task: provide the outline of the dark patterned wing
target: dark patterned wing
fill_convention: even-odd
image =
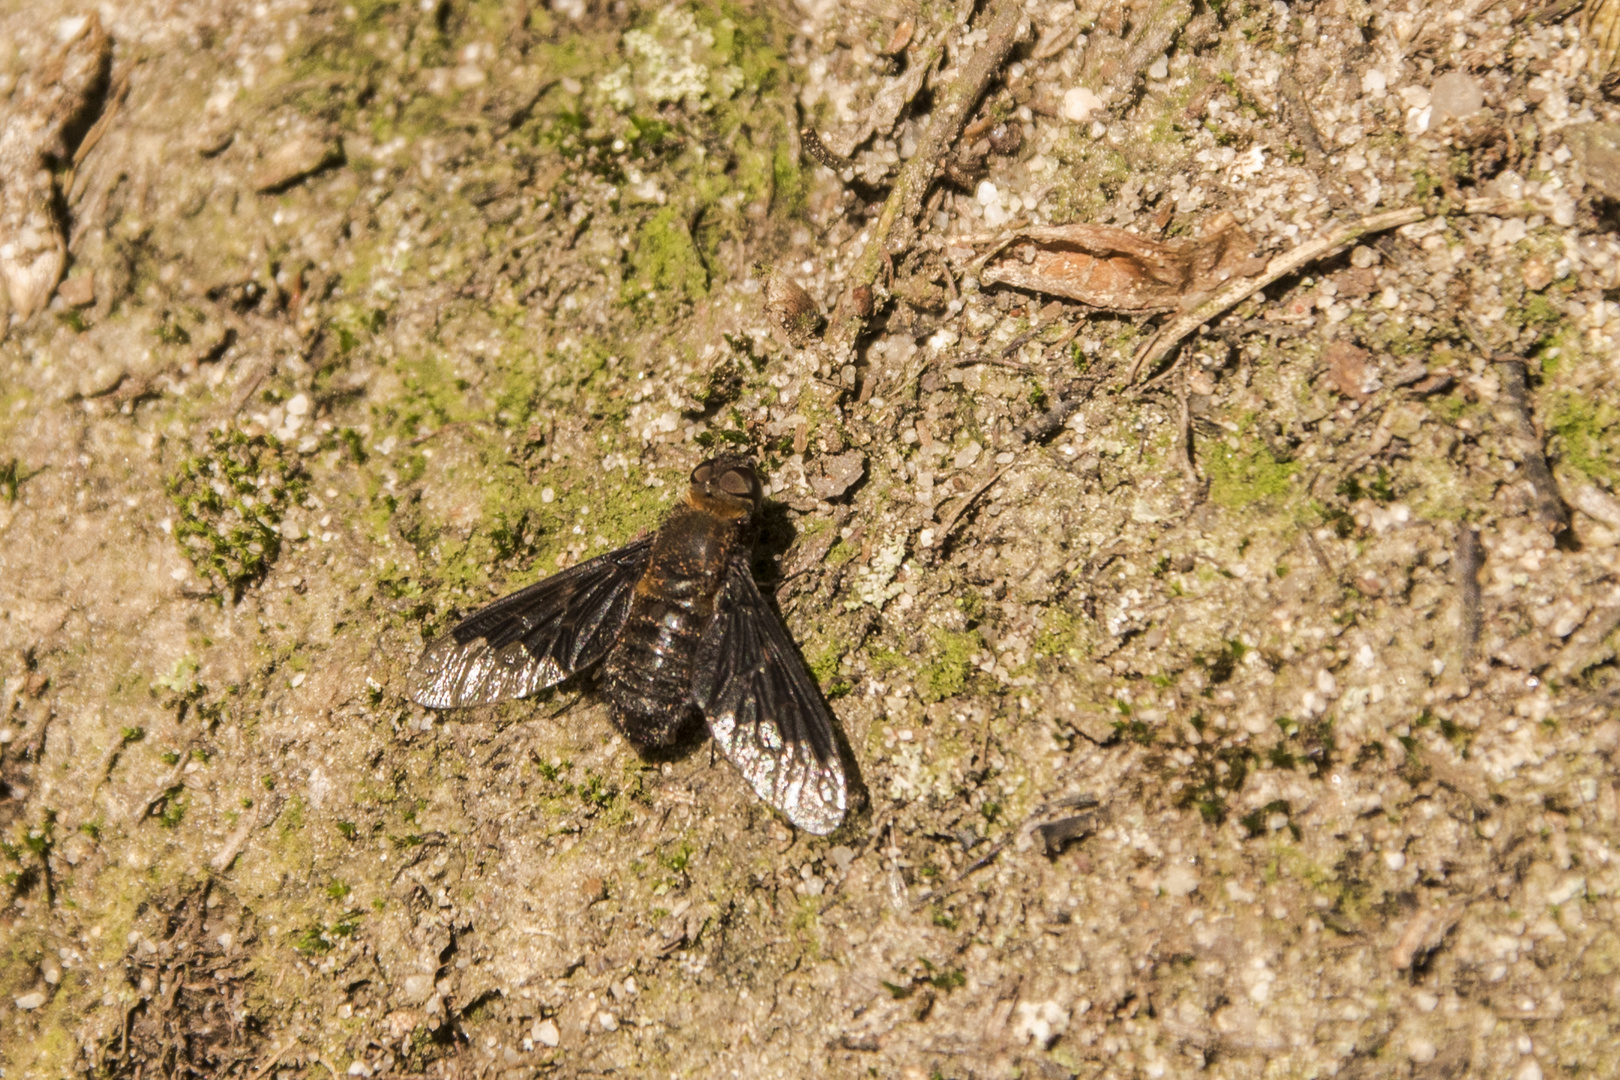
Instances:
[[[692,698],[704,714],[713,737],[763,800],[782,811],[797,827],[818,835],[830,833],[842,822],[846,807],[846,783],[833,732],[831,716],[784,627],[761,595],[743,556],[729,563],[714,617],[698,644]]]
[[[522,697],[553,685],[600,660],[613,645],[626,618],[630,597],[648,562],[652,541],[651,536],[587,561],[498,600],[470,616],[427,647],[409,675],[408,692],[413,701],[431,708],[469,706]]]

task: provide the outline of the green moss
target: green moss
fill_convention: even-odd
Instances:
[[[208,432],[206,451],[183,462],[167,481],[167,491],[178,512],[172,531],[184,554],[220,595],[235,593],[266,574],[281,551],[278,527],[287,509],[303,498],[307,480],[298,462],[272,435],[250,436],[238,430]]]
[[[829,699],[834,699],[848,694],[852,688],[848,680],[842,678],[839,672],[839,665],[847,651],[834,644],[806,657],[806,663],[825,696]]]
[[[1614,480],[1615,462],[1620,459],[1620,410],[1591,396],[1572,392],[1561,392],[1551,396],[1547,425],[1551,439],[1549,448],[1561,464],[1591,479]]]
[[[1216,504],[1232,510],[1286,495],[1291,491],[1291,478],[1298,468],[1296,463],[1277,459],[1264,441],[1247,437],[1240,431],[1238,438],[1239,448],[1230,447],[1224,440],[1216,443],[1204,457],[1202,463],[1210,484],[1210,498]]]
[[[1084,635],[1084,625],[1081,619],[1063,608],[1053,607],[1045,610],[1041,617],[1041,628],[1033,643],[1033,650],[1036,656],[1047,656],[1076,662],[1085,658],[1089,651]]]
[[[633,273],[624,286],[626,302],[644,299],[650,294],[677,301],[698,299],[708,294],[709,275],[684,218],[677,208],[670,206],[660,210],[638,229],[630,258]]]
[[[919,697],[926,702],[937,702],[960,694],[966,686],[971,674],[970,657],[981,647],[982,639],[976,631],[958,632],[935,630],[934,637],[937,654],[919,673],[917,684]]]

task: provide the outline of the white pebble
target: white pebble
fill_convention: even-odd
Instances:
[[[36,991],[21,996],[15,999],[15,1003],[18,1009],[26,1011],[38,1008],[46,1002],[46,995],[42,992]]]
[[[1384,852],[1383,859],[1387,867],[1392,871],[1399,871],[1403,869],[1406,861],[1404,853],[1400,851],[1392,850]]]
[[[555,1023],[548,1019],[541,1022],[533,1027],[532,1031],[536,1042],[548,1047],[556,1047],[560,1041],[560,1033]]]
[[[1100,97],[1092,91],[1084,87],[1074,87],[1066,92],[1063,99],[1062,114],[1065,119],[1078,124],[1085,123],[1102,104]]]

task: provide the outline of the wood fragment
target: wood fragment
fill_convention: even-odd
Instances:
[[[263,810],[263,804],[251,813],[244,813],[223,846],[210,862],[210,868],[217,874],[222,874],[227,871],[245,846],[254,829],[258,826]]]
[[[1178,385],[1178,429],[1177,448],[1178,464],[1190,487],[1190,505],[1201,501],[1204,484],[1192,457],[1192,432],[1187,369],[1183,368],[1183,376]]]
[[[965,496],[939,531],[933,545],[936,550],[943,551],[950,536],[962,519],[967,510],[991,487],[1016,465],[1016,460],[1000,468],[971,492]]]
[[[851,299],[862,288],[872,288],[890,257],[910,247],[913,225],[935,176],[987,86],[1001,68],[1018,37],[1024,10],[1021,0],[993,0],[983,21],[989,35],[967,62],[960,76],[938,96],[931,122],[913,157],[906,162],[870,231],[870,239],[850,277],[850,286],[835,312],[826,339],[835,359],[851,351],[867,323]]]
[[[1388,953],[1392,965],[1398,970],[1405,971],[1439,948],[1460,919],[1462,910],[1458,905],[1437,909],[1431,908],[1416,912]]]
[[[1094,309],[1136,314],[1175,311],[1192,296],[1206,294],[1227,281],[1265,267],[1265,261],[1253,259],[1254,242],[1228,213],[1211,218],[1200,236],[1190,241],[1163,243],[1117,227],[1079,223],[1028,228],[1009,232],[979,260],[978,276],[983,284],[1001,284],[1076,301]]]
[[[1534,517],[1554,535],[1570,528],[1569,510],[1563,503],[1547,461],[1540,436],[1535,427],[1526,375],[1525,361],[1520,358],[1497,354],[1493,357],[1503,391],[1503,399],[1511,410],[1510,425],[1521,452],[1521,472],[1535,491]]]

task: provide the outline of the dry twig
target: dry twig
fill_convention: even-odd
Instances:
[[[1018,37],[1024,10],[1021,0],[993,0],[983,23],[988,27],[988,39],[972,54],[959,78],[941,94],[933,112],[933,118],[915,153],[902,170],[870,231],[870,239],[852,273],[849,286],[833,317],[826,339],[835,358],[851,350],[864,328],[867,316],[850,298],[863,289],[871,289],[891,256],[909,246],[911,225],[920,211],[938,170],[987,86],[997,74]]]
[[[1200,327],[1218,317],[1273,282],[1370,235],[1412,224],[1431,216],[1432,211],[1419,207],[1409,207],[1370,215],[1273,258],[1259,276],[1234,278],[1207,299],[1166,323],[1142,345],[1133,360],[1126,382],[1135,383],[1141,371],[1152,369],[1172,353],[1184,338]],[[1467,214],[1500,214],[1510,211],[1515,204],[1493,199],[1471,199],[1456,211]]]
[[[1412,207],[1369,216],[1314,241],[1301,245],[1272,259],[1257,277],[1235,278],[1202,303],[1166,323],[1139,350],[1128,373],[1127,382],[1133,384],[1142,370],[1155,368],[1186,336],[1273,282],[1369,234],[1417,222],[1430,215],[1424,208]]]

